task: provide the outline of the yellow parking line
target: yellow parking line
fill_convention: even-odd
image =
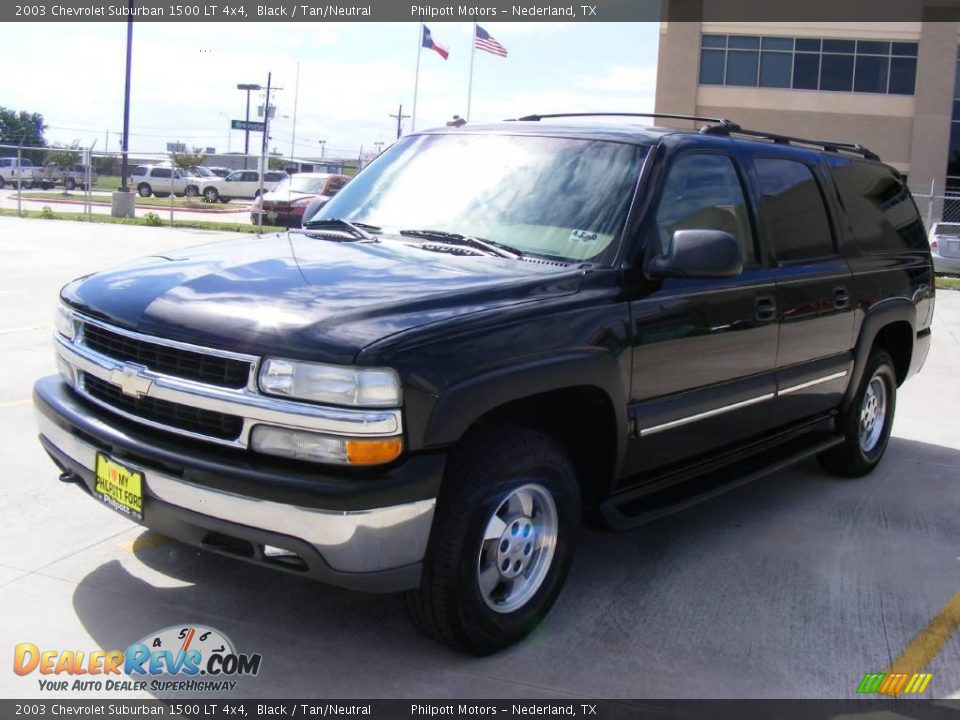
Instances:
[[[171,542],[170,538],[159,534],[151,533],[144,533],[133,540],[121,543],[121,547],[126,550],[134,553],[145,550]]]
[[[26,398],[17,400],[0,402],[0,408],[9,407],[13,407],[28,404],[32,402],[32,398]]]
[[[960,591],[949,600],[935,617],[921,630],[900,654],[883,672],[887,673],[919,673],[934,659],[951,637],[960,627]]]

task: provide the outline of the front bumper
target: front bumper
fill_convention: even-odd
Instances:
[[[143,525],[181,541],[249,561],[308,576],[342,587],[377,592],[393,592],[417,587],[445,459],[443,454],[415,455],[385,470],[324,475],[300,464],[264,458],[248,451],[219,448],[168,436],[124,420],[83,401],[56,376],[40,379],[33,390],[41,443],[63,472],[62,479],[75,482],[90,494],[94,488],[96,455],[100,451],[143,473]]]

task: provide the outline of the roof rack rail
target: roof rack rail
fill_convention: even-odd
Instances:
[[[516,118],[510,118],[505,121],[539,121],[543,119],[578,117],[639,117],[676,119],[711,123],[715,126],[724,127],[740,127],[731,121],[723,118],[665,113],[641,113],[619,112],[583,112],[579,113],[534,114]]]
[[[776,144],[811,146],[829,152],[837,153],[844,152],[858,155],[866,159],[875,160],[880,160],[880,156],[872,151],[858,144],[816,140],[796,137],[761,131],[745,129],[734,123],[720,124],[702,127],[700,133],[709,134],[738,135],[772,141]]]

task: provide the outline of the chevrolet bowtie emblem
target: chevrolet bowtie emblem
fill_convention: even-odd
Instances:
[[[152,385],[153,380],[144,374],[144,368],[132,365],[125,365],[111,371],[109,382],[119,387],[125,396],[126,395],[138,398],[148,393]]]

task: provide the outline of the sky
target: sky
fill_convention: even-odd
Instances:
[[[326,156],[349,158],[395,139],[398,105],[408,115],[412,109],[419,23],[141,23],[134,24],[131,107],[130,150],[137,152],[163,152],[168,141],[237,152],[243,149],[243,132],[229,130],[229,120],[245,117],[245,93],[235,88],[239,82],[266,85],[268,70],[276,87],[276,117],[271,126],[270,149],[298,157],[318,157],[323,139]],[[478,51],[475,58],[471,120],[495,120],[533,113],[590,111],[653,111],[658,35],[657,23],[489,23],[481,23],[510,53],[506,59]],[[0,79],[0,106],[43,114],[48,142],[96,144],[96,150],[118,150],[122,124],[126,23],[0,23],[0,42],[6,59]],[[442,125],[455,114],[466,115],[472,27],[471,23],[428,23],[435,40],[450,50],[448,61],[426,48],[421,55],[416,128]],[[251,133],[251,152],[259,151],[260,135]],[[251,106],[263,103],[253,92]],[[402,130],[409,132],[411,120],[406,118]]]

